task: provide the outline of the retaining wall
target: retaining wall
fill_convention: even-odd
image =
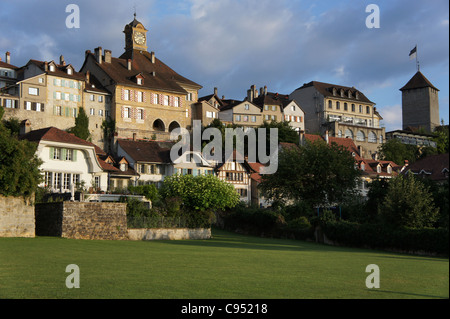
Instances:
[[[35,220],[34,207],[31,203],[31,199],[27,199],[22,197],[5,197],[0,194],[0,237],[35,237]]]

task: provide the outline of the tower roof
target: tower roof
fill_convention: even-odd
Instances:
[[[400,91],[403,91],[408,90],[421,88],[430,87],[438,91],[439,91],[419,70],[409,81],[406,85],[401,88]]]

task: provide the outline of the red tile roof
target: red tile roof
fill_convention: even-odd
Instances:
[[[443,180],[448,179],[449,163],[449,153],[446,154],[432,155],[416,161],[416,162],[406,167],[403,173],[404,174],[410,171],[416,174],[423,174],[432,180],[439,181]]]

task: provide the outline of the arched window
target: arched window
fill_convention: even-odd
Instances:
[[[342,130],[338,130],[338,137],[341,138],[342,138]]]
[[[359,141],[365,141],[365,136],[364,132],[360,130],[360,131],[357,132],[356,140]]]
[[[349,138],[353,139],[354,135],[353,137],[353,133],[352,130],[348,129],[347,129],[345,131],[345,138]]]
[[[376,134],[372,131],[370,133],[369,131],[368,138],[368,142],[372,143],[376,143],[377,142],[377,138]]]
[[[328,101],[328,108],[331,109],[332,109],[332,101],[330,101],[332,100]]]

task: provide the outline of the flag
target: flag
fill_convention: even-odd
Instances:
[[[411,60],[415,58],[416,58],[417,54],[417,46],[415,46],[414,49],[411,50],[409,56]]]

